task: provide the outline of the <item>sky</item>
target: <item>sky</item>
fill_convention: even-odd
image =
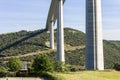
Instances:
[[[0,34],[12,32],[16,32],[22,30],[26,30],[31,31],[39,29],[44,29],[45,27],[46,22],[48,13],[51,0],[0,0]],[[103,31],[103,39],[110,40],[120,40],[120,4],[120,0],[102,0],[102,19],[103,27],[102,25]],[[64,25],[65,27],[69,27],[80,30],[81,31],[85,32],[85,0],[66,0],[65,4],[64,5]]]

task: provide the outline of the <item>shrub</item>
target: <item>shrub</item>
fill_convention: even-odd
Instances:
[[[118,71],[120,71],[120,63],[115,63],[113,68]]]
[[[22,66],[22,64],[19,58],[13,57],[10,59],[9,59],[8,63],[8,67],[10,71],[16,72],[20,70]]]
[[[72,65],[70,66],[70,70],[71,72],[82,71],[86,69],[82,66]]]
[[[75,67],[72,67],[71,66],[70,71],[75,72],[79,70]]]
[[[5,77],[6,75],[6,69],[4,67],[0,67],[0,77]]]
[[[7,77],[14,77],[15,75],[15,73],[13,72],[7,72]]]
[[[41,54],[37,56],[34,60],[32,66],[35,72],[52,72],[53,70],[53,65],[48,56],[44,54]]]
[[[54,65],[54,70],[57,72],[64,72],[69,71],[69,69],[67,65],[65,63],[61,62],[57,61],[59,62],[55,62]]]

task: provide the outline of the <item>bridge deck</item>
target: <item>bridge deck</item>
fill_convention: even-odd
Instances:
[[[46,24],[46,29],[49,30],[50,26],[51,19],[53,22],[54,20],[54,25],[56,20],[56,15],[57,13],[56,12],[57,0],[52,0],[51,3],[49,10],[49,11]],[[64,1],[65,3],[65,0]]]

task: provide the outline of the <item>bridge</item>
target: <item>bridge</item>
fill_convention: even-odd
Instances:
[[[104,66],[103,49],[102,32],[102,25],[101,8],[101,0],[86,0],[86,48],[85,57],[86,61],[85,63],[86,69],[91,70],[104,70]],[[47,19],[46,24],[46,30],[49,30],[50,32],[50,45],[51,49],[54,49],[54,28],[56,21],[57,23],[57,60],[63,62],[63,63],[65,62],[64,51],[64,32],[63,27],[64,29],[63,14],[63,6],[66,1],[67,3],[67,0],[51,0],[51,4],[49,10]]]

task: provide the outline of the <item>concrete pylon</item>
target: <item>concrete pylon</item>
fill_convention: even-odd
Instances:
[[[50,29],[50,48],[53,49],[54,49],[54,21],[52,19],[50,23],[51,24]]]
[[[65,62],[64,51],[64,34],[63,21],[63,0],[57,0],[57,61]]]
[[[102,21],[101,17],[102,19],[101,12],[101,0],[86,0],[86,55],[85,53],[86,61],[86,68],[89,70],[104,70],[104,66],[103,51],[103,47],[102,32]]]

